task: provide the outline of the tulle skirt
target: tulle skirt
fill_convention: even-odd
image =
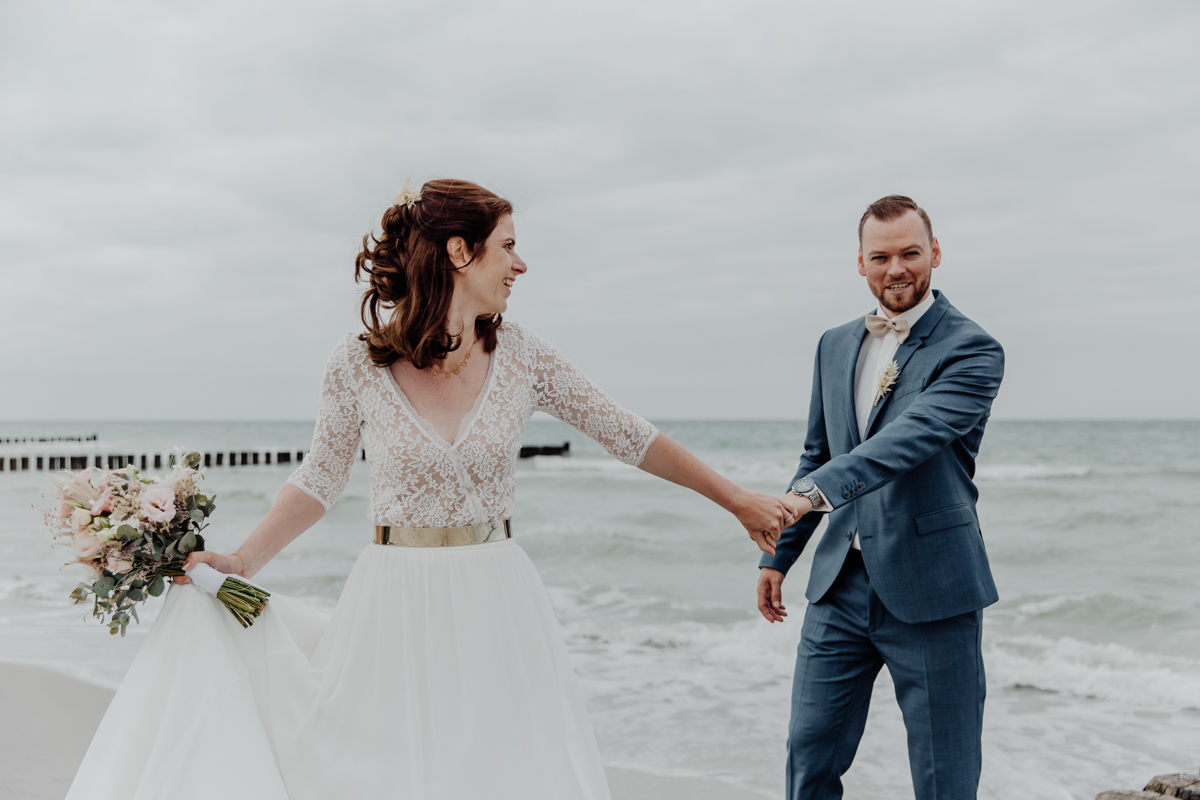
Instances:
[[[299,601],[275,594],[253,627],[244,630],[216,600],[191,586],[171,587],[161,612],[107,712],[68,795],[68,800],[377,800],[609,800],[608,787],[582,697],[544,587],[524,551],[511,540],[465,547],[415,548],[369,545],[358,559],[332,617],[317,613]]]

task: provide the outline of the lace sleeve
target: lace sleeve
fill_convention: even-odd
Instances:
[[[522,329],[521,333],[532,371],[535,410],[544,411],[569,424],[601,445],[610,455],[627,464],[637,466],[644,460],[647,451],[658,435],[658,430],[646,420],[622,407],[567,360],[563,354],[543,339]]]
[[[327,364],[318,407],[318,417],[310,450],[302,465],[286,481],[319,501],[327,510],[336,502],[347,484],[360,444],[360,417],[353,383],[348,348],[354,337],[347,336],[334,351]]]

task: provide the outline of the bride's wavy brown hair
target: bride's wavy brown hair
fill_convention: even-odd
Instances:
[[[361,304],[361,316],[367,332],[359,337],[367,343],[369,357],[377,365],[385,368],[402,359],[419,369],[429,368],[462,345],[462,334],[449,331],[447,323],[453,292],[455,267],[448,256],[447,243],[453,236],[463,237],[473,260],[480,252],[502,216],[513,212],[511,203],[476,184],[463,180],[439,179],[426,182],[420,189],[421,199],[410,205],[401,202],[383,213],[380,236],[364,235],[362,250],[355,260],[355,280],[369,283]],[[486,353],[495,349],[500,314],[478,317],[475,322],[476,335]]]

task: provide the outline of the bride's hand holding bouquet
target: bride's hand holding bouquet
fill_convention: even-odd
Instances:
[[[182,568],[185,574],[172,577],[175,584],[188,584],[193,582],[187,574],[198,564],[206,564],[214,570],[225,575],[230,575],[244,578],[248,577],[243,560],[236,554],[223,554],[207,550],[191,552],[183,563]]]

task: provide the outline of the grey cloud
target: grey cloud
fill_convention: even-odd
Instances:
[[[912,195],[929,210],[947,257],[934,282],[1006,345],[1010,363],[996,415],[1022,417],[1194,417],[1200,378],[1179,364],[1200,285],[1185,241],[1197,215],[1197,11],[1193,4],[865,3],[828,6],[764,3],[375,3],[159,4],[7,3],[0,10],[0,241],[1,418],[308,418],[325,358],[340,334],[357,326],[352,256],[406,176],[456,175],[478,181],[515,200],[520,250],[532,269],[519,283],[508,315],[549,337],[625,404],[651,417],[799,417],[805,414],[813,348],[822,331],[868,310],[873,301],[854,269],[856,220],[867,202],[893,191]]]

